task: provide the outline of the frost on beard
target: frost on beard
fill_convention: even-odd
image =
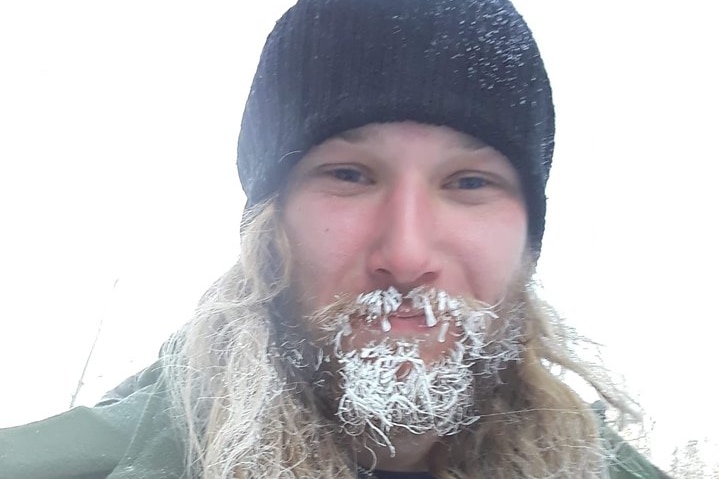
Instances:
[[[498,380],[499,373],[508,363],[519,359],[521,332],[516,322],[509,318],[500,318],[493,307],[475,301],[471,303],[436,289],[416,289],[403,296],[393,288],[361,294],[355,302],[337,311],[331,328],[334,332],[332,348],[338,367],[337,373],[341,395],[337,404],[337,417],[344,432],[353,436],[364,436],[394,451],[391,440],[393,433],[402,430],[415,434],[433,432],[443,436],[455,434],[482,417],[473,407],[476,377]],[[391,317],[403,302],[423,313],[427,328],[439,327],[437,341],[444,342],[451,323],[460,332],[449,352],[436,362],[428,364],[421,358],[420,345],[414,342],[394,340],[388,337],[357,349],[343,350],[342,338],[352,334],[351,318],[360,318],[360,322],[380,324],[383,333],[391,330]]]

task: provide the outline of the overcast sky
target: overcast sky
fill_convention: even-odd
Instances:
[[[104,391],[153,360],[162,341],[191,316],[194,304],[207,286],[234,263],[243,198],[235,168],[235,147],[244,101],[264,37],[290,1],[239,2],[27,0],[0,4],[0,382],[0,426],[19,424],[62,411],[68,406],[100,322],[103,328],[78,402],[91,405]],[[714,379],[718,312],[714,305],[719,267],[717,222],[719,157],[715,144],[717,132],[716,9],[710,1],[571,0],[524,0],[515,2],[535,32],[553,84],[557,113],[557,151],[549,187],[548,224],[539,271],[548,296],[580,331],[606,345],[606,361],[622,375],[656,424],[652,437],[657,462],[668,466],[670,451],[690,438],[719,440]]]

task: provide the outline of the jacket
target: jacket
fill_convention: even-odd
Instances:
[[[0,479],[178,479],[183,477],[184,451],[169,414],[167,397],[163,387],[158,366],[152,366],[138,377],[135,391],[117,402],[95,407],[78,407],[53,417],[26,425],[0,430]],[[605,436],[615,458],[609,466],[611,479],[662,479],[664,475],[614,432],[607,428]]]

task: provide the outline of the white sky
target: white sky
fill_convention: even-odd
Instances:
[[[188,318],[202,291],[234,262],[243,198],[234,165],[236,140],[244,101],[264,37],[291,0],[240,2],[27,0],[0,4],[0,377],[0,427],[19,424],[62,411],[68,406],[100,320],[104,326],[78,402],[91,405],[103,392],[153,360],[162,341]],[[607,360],[626,380],[657,425],[652,435],[655,461],[667,467],[672,449],[692,438],[718,440],[719,418],[715,411],[715,346],[719,316],[713,304],[719,268],[717,220],[719,166],[715,138],[717,134],[716,7],[710,1],[612,0],[517,0],[517,4],[535,32],[553,83],[558,117],[557,150],[549,190],[549,216],[540,270],[547,295],[583,333],[607,345]]]

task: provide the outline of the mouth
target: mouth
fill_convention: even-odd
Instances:
[[[410,328],[423,330],[431,328],[437,325],[437,320],[430,308],[417,308],[407,301],[403,301],[394,311],[381,315],[377,318],[382,331],[385,333],[397,328],[406,329]]]
[[[435,337],[436,342],[445,343],[450,327],[450,322],[446,320],[437,321],[437,320],[430,310],[431,317],[427,315],[424,309],[418,309],[410,306],[402,305],[394,312],[388,315],[383,315],[376,320],[368,323],[369,327],[385,335],[394,336],[401,338],[415,337]]]
[[[426,318],[424,312],[418,312],[414,311],[412,312],[400,313],[394,314],[389,316],[390,320],[394,320],[411,321],[420,322],[426,327],[432,327],[426,323]]]
[[[409,311],[398,311],[395,313],[387,316],[387,321],[393,328],[399,326],[410,326],[421,329],[428,329],[434,326],[429,324],[423,311],[411,310]]]
[[[378,290],[362,294],[357,299],[357,303],[368,324],[378,326],[383,333],[396,332],[428,334],[429,330],[435,328],[439,329],[437,340],[443,343],[450,327],[450,323],[459,304],[456,300],[451,300],[445,292],[432,289],[417,288],[405,295],[401,294],[395,288],[391,287],[386,290]]]
[[[441,343],[445,342],[450,323],[446,321],[439,322],[432,316],[431,320],[427,317],[423,311],[412,310],[412,311],[397,312],[396,314],[391,315],[381,322],[381,326],[384,333],[395,332],[399,334],[427,334],[434,330],[438,329],[437,337],[437,341]]]
[[[430,328],[437,326],[438,321],[429,302],[424,303],[421,308],[409,301],[405,301],[399,306],[395,312],[389,315],[390,320],[404,321],[416,323],[419,327]]]

